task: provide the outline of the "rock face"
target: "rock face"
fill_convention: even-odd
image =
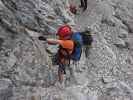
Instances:
[[[39,42],[33,35],[29,34],[25,31],[25,28],[31,30],[35,32],[39,32],[36,34],[51,35],[55,36],[54,35],[58,26],[66,22],[72,25],[74,25],[72,18],[70,15],[65,8],[67,4],[67,1],[65,1],[59,2],[58,0],[54,2],[55,1],[50,0],[46,1],[40,0],[41,1],[35,0],[26,0],[28,1],[22,0],[9,0],[1,0],[0,3],[0,10],[1,8],[0,15],[0,26],[1,32],[0,36],[1,56],[1,67],[0,67],[2,72],[1,74],[5,77],[12,77],[19,81],[14,83],[18,84],[29,81],[28,83],[36,83],[36,79],[35,76],[41,78],[36,78],[40,80],[43,78],[45,79],[43,73],[44,73],[43,70],[44,71],[48,72],[48,68],[46,65],[46,54],[45,49],[46,45]],[[42,72],[40,73],[41,70]]]
[[[10,80],[4,79],[2,80],[1,78],[0,83],[0,99],[3,100],[10,100],[10,99],[13,95],[13,88],[12,84]]]
[[[0,100],[115,100],[133,100],[133,83],[132,79],[133,75],[133,33],[133,0],[88,0],[88,7],[85,12],[81,12],[82,9],[78,8],[78,15],[74,15],[68,10],[69,4],[68,0],[0,0],[0,66]],[[57,81],[57,66],[52,66],[51,61],[50,55],[46,53],[47,44],[38,40],[36,36],[42,35],[55,38],[55,34],[59,26],[66,23],[70,25],[77,30],[82,30],[89,25],[92,29],[94,41],[90,50],[90,54],[88,58],[85,58],[84,51],[82,54],[81,61],[77,64],[71,64],[71,67],[74,71],[74,76],[66,81],[66,86],[64,90],[58,88],[55,84]],[[50,49],[55,49],[55,46],[51,46]],[[76,5],[78,6],[80,2],[76,1]],[[70,1],[71,4],[74,1]],[[65,76],[69,76],[68,74]]]

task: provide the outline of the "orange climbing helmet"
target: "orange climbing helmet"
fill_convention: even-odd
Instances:
[[[71,27],[68,25],[65,25],[61,26],[58,30],[57,35],[59,35],[61,37],[65,37],[71,35],[72,33]]]

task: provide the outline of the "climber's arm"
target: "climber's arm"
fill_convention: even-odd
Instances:
[[[54,45],[59,44],[58,40],[56,39],[48,39],[46,40],[48,44]]]
[[[63,45],[63,41],[58,39],[48,39],[42,36],[39,36],[38,39],[43,41],[47,41],[48,44],[54,45],[59,44],[59,45]]]

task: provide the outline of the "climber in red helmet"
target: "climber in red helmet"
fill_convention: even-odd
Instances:
[[[65,38],[69,37],[68,38],[71,36],[72,32],[71,27],[67,26],[69,25],[63,25],[65,26],[61,26],[58,30],[57,35],[61,38],[67,39]]]
[[[70,55],[73,51],[74,47],[74,43],[71,39],[70,41],[71,37],[72,32],[73,33],[70,26],[66,25],[65,26],[61,26],[58,30],[57,35],[58,35],[60,40],[59,45],[60,43],[59,56],[60,56],[59,59],[59,65],[58,74],[60,83],[64,82],[63,81],[63,75],[66,73],[65,70],[66,67],[69,67],[70,60],[68,56],[67,58],[68,54]],[[63,50],[64,47],[67,51],[67,52]]]
[[[57,64],[59,65],[58,70],[58,74],[59,82],[62,83],[63,81],[63,77],[65,76],[62,76],[66,73],[65,71],[66,67],[68,67],[70,63],[70,60],[67,56],[71,54],[73,51],[74,47],[74,43],[71,39],[71,34],[73,33],[71,27],[68,25],[65,25],[61,26],[58,30],[57,34],[59,37],[59,39],[47,39],[48,44],[50,44],[54,45],[59,44],[58,57],[59,55],[58,60],[59,63]],[[41,38],[43,37],[39,37],[39,40],[43,40]],[[64,50],[65,48],[65,52]]]

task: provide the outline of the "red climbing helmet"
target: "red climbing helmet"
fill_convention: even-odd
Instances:
[[[61,26],[58,30],[57,35],[60,35],[58,36],[63,37],[71,35],[72,33],[71,27],[68,25],[65,25]]]

